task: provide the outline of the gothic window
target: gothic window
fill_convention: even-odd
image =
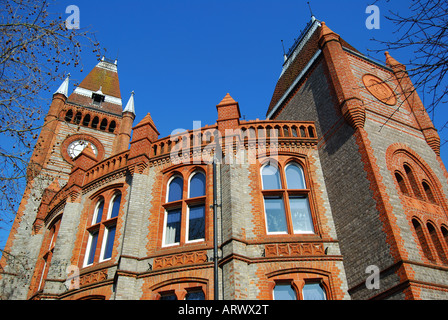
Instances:
[[[438,235],[436,230],[432,224],[428,222],[427,224],[427,228],[433,244],[439,257],[442,261],[443,263],[447,263],[447,259]]]
[[[73,118],[73,112],[70,108],[70,110],[68,110],[65,117],[65,121],[67,122],[71,122]]]
[[[175,175],[168,181],[167,190],[166,202],[164,206],[165,210],[163,245],[169,246],[201,241],[205,241],[206,185],[206,181],[205,174],[200,171],[194,171],[185,182],[181,175]]]
[[[442,235],[447,246],[448,246],[448,229],[446,227],[442,226],[441,229]]]
[[[427,182],[425,181],[423,181],[422,184],[422,186],[425,192],[427,198],[430,202],[435,203],[436,203],[436,201],[432,192],[431,188]]]
[[[415,219],[412,219],[412,223],[416,234],[420,244],[421,250],[422,248],[423,253],[429,260],[434,261],[434,259],[431,252],[429,247],[428,242],[424,233],[424,231],[419,221]]]
[[[92,128],[96,129],[97,128],[99,123],[99,119],[98,117],[94,117],[93,121],[92,122]]]
[[[75,115],[74,123],[78,125],[79,124],[80,124],[82,118],[82,114],[81,112],[77,112],[76,117]]]
[[[420,190],[413,172],[409,166],[405,164],[404,166],[405,172],[406,174],[412,190],[415,197],[422,199],[422,196]]]
[[[402,176],[399,172],[396,172],[395,175],[396,180],[399,186],[401,192],[406,195],[409,195],[409,193],[405,182]]]
[[[309,194],[304,177],[303,168],[298,164],[294,162],[289,163],[283,171],[275,164],[271,162],[263,166],[261,170],[265,211],[265,215],[268,234],[311,234],[315,232],[312,217],[309,201]]]
[[[83,122],[83,126],[89,126],[91,118],[89,114],[88,114],[84,117]]]
[[[106,261],[112,258],[113,249],[115,240],[117,221],[120,211],[122,196],[120,192],[114,192],[107,202],[105,198],[101,197],[96,203],[90,225],[87,229],[88,233],[88,239],[85,253],[84,266],[89,266],[95,263]]]
[[[100,126],[100,130],[104,130],[102,131],[106,130],[108,123],[106,119],[103,119]]]
[[[41,263],[41,266],[39,274],[36,278],[38,281],[36,291],[40,291],[44,288],[46,277],[47,279],[48,272],[51,262],[60,226],[61,220],[60,218],[53,223],[52,223],[51,227],[47,229],[46,237],[46,241],[43,242],[45,247]]]
[[[114,133],[114,132],[116,128],[116,122],[114,121],[112,121],[109,126],[108,132],[109,131],[110,133]]]

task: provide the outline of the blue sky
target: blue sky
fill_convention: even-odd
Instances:
[[[201,121],[203,125],[215,123],[217,117],[216,106],[228,92],[239,103],[242,115],[248,120],[264,119],[283,63],[282,39],[287,51],[310,19],[310,12],[306,0],[165,0],[161,1],[123,0],[58,0],[57,5],[49,10],[66,18],[65,8],[72,4],[79,7],[81,28],[95,32],[97,39],[107,51],[106,56],[112,59],[118,58],[118,66],[123,104],[127,102],[131,92],[135,91],[136,125],[149,111],[162,137],[169,136],[174,129],[192,129],[194,121]],[[312,10],[317,19],[325,21],[329,27],[361,52],[384,63],[384,54],[375,54],[367,50],[379,48],[378,44],[370,39],[374,37],[384,40],[394,39],[394,27],[384,18],[389,10],[399,10],[403,14],[411,0],[395,0],[387,3],[383,0],[379,3],[381,21],[380,30],[368,30],[364,24],[367,18],[366,7],[374,0],[310,0]],[[80,82],[97,63],[95,55],[85,48],[82,53],[84,73],[78,68],[68,69],[72,76],[72,82]],[[390,52],[399,61],[405,63],[413,57],[413,52]],[[436,128],[442,126],[448,117],[440,111],[435,119]],[[448,163],[448,145],[442,149],[442,158]],[[0,235],[0,247],[7,237]],[[55,83],[55,91],[60,83]]]

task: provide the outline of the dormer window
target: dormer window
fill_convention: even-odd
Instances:
[[[102,105],[100,104],[105,101],[105,96],[101,94],[97,93],[93,93],[92,96],[93,101],[93,105],[98,106],[98,107]]]
[[[102,91],[102,87],[99,87],[101,88],[97,91],[93,93],[92,92],[93,105],[98,106],[98,107],[102,105],[100,104],[105,101],[105,96]]]

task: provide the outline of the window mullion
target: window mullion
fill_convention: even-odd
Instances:
[[[186,201],[182,201],[181,217],[180,234],[180,245],[184,245],[186,243],[188,239],[186,239],[187,235],[186,229],[187,227],[187,206]]]
[[[291,211],[289,198],[289,194],[287,190],[283,190],[282,193],[284,200],[283,198],[285,208],[285,212],[287,224],[288,234],[294,234],[294,230],[293,225]]]

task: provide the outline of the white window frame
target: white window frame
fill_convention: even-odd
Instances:
[[[97,203],[95,207],[94,214],[91,223],[91,225],[99,224],[96,222],[97,218],[99,209],[101,202],[103,202],[103,215],[104,213],[104,206],[105,202],[104,198],[101,198],[101,199],[97,201]]]
[[[118,195],[119,195],[123,196],[122,195],[120,192],[116,192],[111,199],[109,204],[107,216],[106,220],[112,219],[111,218],[112,211],[113,209],[113,205],[115,200]],[[121,204],[120,202],[119,207]],[[121,200],[123,200],[122,198]]]
[[[285,166],[284,171],[286,187],[286,190],[297,190],[295,189],[289,188],[288,183],[288,177],[286,173],[287,168],[290,166],[295,166],[300,168],[301,172],[301,176],[303,184],[305,188],[301,190],[307,190],[307,184],[305,178],[304,170],[302,166],[296,162],[295,161],[291,161]]]
[[[167,190],[166,193],[165,203],[168,203],[169,196],[170,190],[170,185],[172,181],[176,178],[178,178],[182,179],[182,183],[184,184],[184,180],[182,176],[177,174],[175,174],[168,180],[166,190]],[[182,199],[183,201],[183,184],[182,186],[182,196],[181,201]],[[180,201],[180,200],[176,200],[176,201]]]
[[[263,202],[265,219],[266,231],[267,235],[287,235],[288,233],[288,227],[287,223],[286,210],[284,196],[282,195],[280,196],[267,196],[263,196]],[[266,202],[265,204],[266,197],[268,198],[273,197],[280,197],[283,203],[283,212],[285,216],[286,230],[287,231],[279,232],[271,232],[269,231],[268,220],[266,209]]]
[[[206,176],[202,171],[196,170],[198,171],[194,171],[189,177],[188,182],[188,186],[187,195],[188,199],[191,199],[190,193],[191,189],[190,184],[193,177],[197,174],[202,174],[206,179]],[[205,190],[206,188],[206,180],[205,181]],[[206,189],[205,192],[206,194]],[[206,195],[205,193],[204,196]]]
[[[189,231],[190,209],[190,205],[187,205],[186,227],[185,237],[186,235],[185,243],[192,243],[201,242],[205,241],[205,238],[198,239],[194,240],[188,240],[189,238]],[[201,171],[200,170],[196,170],[189,176],[188,183],[188,199],[193,199],[190,197],[191,185],[191,181],[193,177],[197,174],[200,174],[206,179],[206,175]],[[206,196],[206,180],[205,181],[205,192],[204,196]],[[205,210],[205,202],[204,204],[204,212]],[[204,213],[204,220],[205,218],[205,211]]]
[[[194,240],[188,240],[189,238],[189,225],[190,207],[191,206],[187,205],[186,230],[185,235],[186,237],[185,242],[188,243],[192,243],[201,242],[205,241],[205,238],[198,239]],[[205,202],[204,205],[204,221],[205,219]],[[205,229],[204,232],[205,234]]]
[[[105,233],[104,231],[102,242],[100,256],[99,262],[102,262],[107,261],[112,259],[112,256],[109,258],[104,259],[104,255],[107,241],[109,233],[109,227],[115,226],[116,229],[116,224],[115,224],[107,227],[105,227]]]
[[[89,236],[86,248],[84,260],[83,265],[83,267],[85,267],[93,265],[94,261],[90,264],[88,264],[88,259],[90,254],[92,243],[93,236],[91,232],[89,232]],[[98,237],[99,235],[99,230],[95,232],[98,232]]]
[[[163,233],[162,235],[163,239],[162,243],[162,247],[168,247],[179,246],[180,244],[180,242],[178,242],[167,244],[166,241],[167,222],[168,210],[165,209],[164,218]],[[182,208],[181,210],[181,222],[182,220]],[[183,225],[179,226],[182,227],[182,226]]]

